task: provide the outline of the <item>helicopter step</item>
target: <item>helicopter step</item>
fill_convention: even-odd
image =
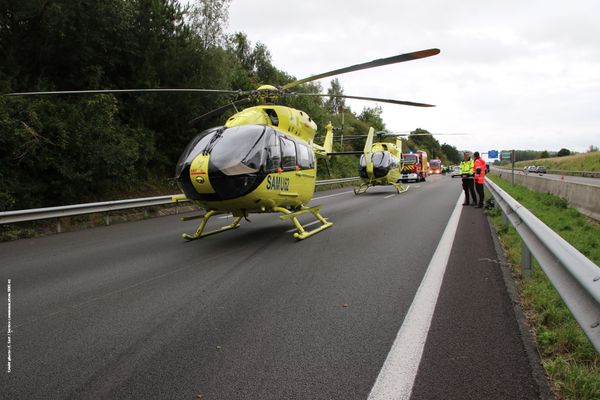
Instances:
[[[280,212],[284,214],[279,217],[281,219],[291,219],[298,231],[294,233],[294,238],[298,240],[302,240],[312,236],[334,225],[332,222],[327,221],[324,217],[320,215],[320,206],[316,206],[314,207],[306,207],[294,212],[292,212],[285,208],[281,207],[273,207],[273,211]],[[312,213],[314,216],[322,225],[315,229],[310,231],[306,231],[303,226],[297,218],[299,216],[308,213]]]
[[[223,214],[229,214],[228,212],[214,211],[215,210],[207,212],[204,216],[185,217],[181,220],[189,220],[193,219],[202,218],[200,225],[194,234],[190,235],[185,233],[182,234],[182,237],[188,240],[194,240],[229,230],[238,228],[240,226],[240,222],[243,217],[239,216],[235,217],[232,223],[215,230],[209,232],[203,233],[204,229],[207,223],[210,218],[216,215]]]

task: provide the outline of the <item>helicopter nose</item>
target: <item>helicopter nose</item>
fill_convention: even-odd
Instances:
[[[208,171],[208,161],[209,155],[199,155],[189,163],[187,163],[182,167],[180,172],[176,179],[179,186],[189,199],[200,200],[203,194],[210,194],[215,193],[210,181]]]
[[[215,191],[211,185],[208,172],[209,160],[210,154],[201,154],[195,158],[192,162],[190,166],[189,173],[189,177],[192,185],[197,192],[203,194],[215,193]]]

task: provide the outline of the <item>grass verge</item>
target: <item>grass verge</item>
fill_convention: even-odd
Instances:
[[[538,263],[534,262],[532,278],[523,278],[520,265],[520,237],[510,223],[508,228],[503,228],[500,209],[487,210],[492,219],[508,260],[513,266],[513,272],[526,314],[528,318],[542,357],[544,367],[551,380],[554,391],[558,399],[596,400],[600,399],[600,358],[560,297],[541,269]],[[534,192],[494,176],[488,176],[497,184],[552,229],[596,264],[600,264],[600,225],[587,219],[563,199],[550,194]]]

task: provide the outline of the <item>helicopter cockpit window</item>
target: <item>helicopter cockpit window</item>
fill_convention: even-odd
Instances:
[[[372,160],[374,168],[385,168],[389,167],[390,163],[390,153],[386,152],[377,152],[372,155]]]
[[[271,130],[267,134],[266,143],[267,157],[265,170],[268,172],[277,172],[281,164],[281,150],[279,142],[279,138],[275,131]]]
[[[211,152],[211,163],[224,174],[229,176],[256,173],[259,171],[264,162],[265,134],[267,127],[260,125],[245,125],[226,128],[223,132],[221,137],[214,146]]]
[[[282,152],[282,161],[281,166],[283,170],[292,170],[296,169],[296,150],[294,142],[288,139],[282,137],[280,140]]]
[[[359,161],[359,166],[363,168],[366,168],[366,158],[364,154],[362,154]]]
[[[302,169],[310,169],[314,168],[314,160],[312,150],[307,146],[301,143],[296,143],[297,155],[297,160],[298,166]]]
[[[214,127],[206,130],[197,135],[193,140],[189,142],[185,149],[182,153],[178,161],[176,168],[176,176],[180,175],[186,165],[190,163],[203,151],[204,151],[216,132],[223,129],[223,127]]]

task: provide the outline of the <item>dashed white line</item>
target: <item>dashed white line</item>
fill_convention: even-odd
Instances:
[[[303,225],[304,228],[315,224],[319,223],[321,222],[317,220],[307,224]],[[286,233],[289,233],[297,231],[297,229],[293,228],[295,229],[287,230]],[[328,218],[325,218],[325,220],[328,220]]]
[[[394,196],[397,194],[393,194],[383,197],[386,199]]]
[[[316,197],[311,200],[315,200],[322,199],[332,197],[342,195],[342,194],[353,193],[353,191],[347,191],[345,192],[337,193],[325,196],[317,197]]]
[[[425,344],[441,286],[462,210],[462,193],[458,199],[453,212],[444,231],[422,281],[389,353],[369,395],[368,400],[399,399],[406,400],[410,398]]]

